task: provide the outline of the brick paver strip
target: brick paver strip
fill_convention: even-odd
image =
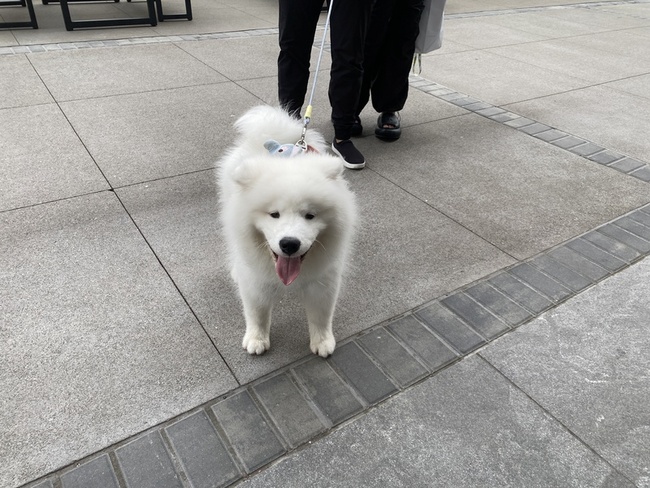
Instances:
[[[449,364],[457,359],[457,355],[442,342],[412,315],[410,314],[388,325],[388,329],[399,338],[418,355],[431,372],[434,372]]]
[[[252,388],[268,412],[290,447],[294,448],[321,433],[326,429],[325,425],[320,421],[318,416],[303,397],[298,388],[285,372],[270,378]]]
[[[255,404],[247,391],[243,391],[214,405],[212,409],[216,417],[242,462],[247,472],[252,472],[283,454],[285,449]]]
[[[650,182],[650,167],[647,166],[649,165],[645,165],[634,171],[630,173],[628,173],[632,176],[646,182]]]
[[[552,258],[582,275],[594,282],[601,280],[610,273],[605,269],[565,246],[563,246],[549,252],[548,255]]]
[[[397,388],[391,381],[363,352],[355,342],[350,342],[336,349],[331,357],[331,361],[343,376],[361,395],[368,404],[374,404],[397,392]]]
[[[551,129],[543,132],[537,133],[536,132],[535,137],[547,142],[551,142],[567,136],[567,134],[563,132],[556,129]]]
[[[527,263],[522,263],[511,268],[509,272],[521,281],[556,303],[566,298],[571,294],[571,290],[561,284]]]
[[[490,284],[524,308],[536,314],[538,314],[552,307],[553,303],[548,299],[524,284],[508,273],[503,272],[488,280]]]
[[[62,475],[61,480],[63,488],[120,488],[108,455],[104,454],[87,463],[81,465],[73,470]]]
[[[649,228],[650,230],[650,214],[645,213],[640,211],[636,211],[628,215],[627,217],[634,221],[639,223]]]
[[[480,282],[464,291],[469,296],[496,315],[509,325],[514,327],[526,321],[532,317],[532,313],[522,308],[509,298],[493,287],[486,282]]]
[[[626,264],[625,262],[606,252],[595,246],[583,238],[578,238],[566,244],[569,248],[582,255],[611,272],[617,271],[623,268]]]
[[[625,173],[629,173],[646,165],[642,162],[637,160],[629,157],[624,158],[609,165],[620,171]]]
[[[559,139],[552,141],[552,144],[563,149],[570,149],[577,146],[585,143],[585,140],[571,135],[568,136],[561,139]]]
[[[547,255],[540,255],[528,263],[565,286],[573,292],[578,293],[591,285],[593,281],[584,276]]]
[[[414,313],[424,324],[441,337],[458,351],[463,354],[467,354],[484,344],[485,340],[472,329],[464,323],[452,312],[437,302],[436,302]]]
[[[296,367],[292,370],[304,386],[308,395],[311,399],[332,424],[335,425],[363,410],[364,406],[355,396],[329,365],[327,361],[320,358],[314,358]]]
[[[569,151],[573,153],[578,155],[587,157],[599,152],[603,151],[604,149],[603,147],[598,145],[591,142],[586,142],[588,143],[582,145],[571,148]]]
[[[641,238],[645,240],[650,242],[650,228],[633,220],[628,217],[625,217],[612,222],[616,225]]]
[[[185,473],[192,485],[197,487],[204,486],[217,487],[226,486],[240,478],[241,474],[232,460],[227,450],[204,411],[202,410],[173,424],[165,429],[175,452],[180,460]]]
[[[525,117],[521,117],[504,123],[504,125],[510,126],[511,127],[517,129],[534,124],[536,122],[532,120]]]
[[[599,153],[591,155],[588,159],[604,165],[608,165],[614,162],[619,160],[624,159],[624,155],[614,151],[606,150]]]
[[[622,228],[610,223],[598,228],[597,231],[606,235],[626,245],[642,254],[650,252],[650,242],[635,235]]]
[[[125,479],[127,488],[182,488],[182,484],[174,469],[173,464],[165,447],[159,430],[155,431],[132,441],[116,450],[116,456]]]
[[[596,230],[597,231],[592,231],[582,236],[586,240],[603,250],[630,264],[640,256],[640,253],[634,249]]]
[[[359,344],[365,349],[390,377],[394,379],[400,387],[404,388],[421,379],[428,374],[427,369],[414,357],[383,327],[378,327],[358,338]]]
[[[442,300],[444,305],[460,317],[471,327],[483,337],[489,340],[500,335],[509,329],[506,323],[499,319],[464,293],[456,293]]]

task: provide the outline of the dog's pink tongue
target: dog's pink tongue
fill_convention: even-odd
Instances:
[[[287,285],[291,284],[297,277],[300,271],[301,261],[300,257],[295,257],[291,258],[280,256],[278,256],[276,263],[276,272],[284,284]]]

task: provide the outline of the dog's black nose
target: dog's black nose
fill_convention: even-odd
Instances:
[[[291,237],[285,237],[280,240],[279,244],[280,248],[285,254],[289,256],[295,253],[299,250],[301,243],[297,238]]]

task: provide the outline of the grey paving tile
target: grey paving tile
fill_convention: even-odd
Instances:
[[[590,156],[594,154],[604,150],[605,148],[591,142],[587,142],[587,143],[568,149],[572,152],[578,155],[583,156]]]
[[[452,99],[451,102],[455,105],[462,107],[468,106],[477,103],[481,102],[480,101],[474,98],[468,96],[466,97],[461,97]]]
[[[612,238],[641,253],[645,253],[650,252],[650,242],[635,235],[624,229],[613,224],[607,224],[597,229],[599,232]]]
[[[589,156],[589,159],[596,162],[600,164],[609,165],[614,162],[623,159],[624,155],[614,151],[606,150]]]
[[[638,210],[628,215],[627,217],[632,220],[649,228],[650,228],[650,214],[646,213],[642,211]]]
[[[615,486],[633,488],[607,463],[490,366],[474,355],[389,400],[352,423],[313,443],[310,448],[294,452],[280,463],[270,467],[247,481],[243,486],[250,488],[281,486],[285,488],[320,487],[473,487],[486,486],[549,487],[573,485],[578,486]]]
[[[433,202],[435,208],[519,260],[524,261],[616,217],[647,203],[650,190],[645,184],[621,173],[591,162],[509,128],[473,114],[419,125],[405,130],[400,141],[409,145],[409,171],[396,162],[394,155],[375,144],[371,138],[361,138],[358,145],[373,170],[424,201]],[[498,151],[489,141],[500,140]],[[435,154],[435,165],[430,162]]]
[[[383,326],[379,328],[374,329],[360,337],[357,340],[372,356],[392,378],[396,381],[399,386],[403,388],[413,383],[428,374],[427,370],[405,349],[400,344]]]
[[[254,391],[291,447],[296,447],[323,431],[325,427],[287,374],[278,374],[254,386]]]
[[[258,103],[258,99],[243,89],[231,83],[223,83],[124,95],[65,102],[59,104],[87,149],[112,185],[116,187],[190,172],[214,167],[217,159],[234,137],[234,130],[231,123],[223,124],[224,120],[233,121],[246,109]],[[210,131],[210,127],[220,126],[220,131]],[[134,161],[134,154],[138,154],[137,165]],[[147,150],[141,151],[145,141]]]
[[[623,268],[626,264],[625,262],[606,252],[595,246],[582,238],[578,238],[578,239],[571,241],[566,244],[567,247],[586,257],[600,266],[612,272]]]
[[[245,469],[249,473],[268,463],[284,453],[285,449],[251,398],[247,391],[243,391],[224,400],[213,406],[212,410],[244,465]]]
[[[612,222],[616,225],[641,238],[645,240],[650,242],[650,228],[633,220],[628,217],[625,217]]]
[[[46,480],[33,486],[29,488],[53,488],[53,484],[52,481],[48,480]]]
[[[574,292],[579,292],[592,284],[592,281],[546,254],[537,257],[528,263],[537,268]]]
[[[308,395],[325,416],[335,425],[339,423],[362,410],[363,406],[360,402],[332,369],[326,361],[318,358],[314,358],[292,370],[304,387]]]
[[[521,117],[508,122],[505,122],[505,125],[515,128],[519,129],[520,128],[534,124],[534,121],[525,117]]]
[[[647,425],[650,421],[650,412],[646,406],[650,401],[650,353],[646,345],[650,339],[648,291],[650,280],[650,259],[645,259],[580,294],[573,299],[484,349],[481,353],[505,375],[607,462],[638,486],[646,482],[649,458]]]
[[[61,480],[63,488],[119,488],[119,486],[111,463],[107,454],[104,454],[62,475]]]
[[[473,103],[471,104],[463,105],[463,108],[475,112],[481,111],[492,108],[494,107],[490,104],[485,102],[480,101],[480,102]]]
[[[569,149],[574,147],[585,143],[587,141],[574,136],[570,135],[564,138],[552,141],[552,144],[561,148],[565,149]]]
[[[520,280],[545,296],[555,302],[560,301],[568,297],[572,293],[569,289],[540,271],[526,263],[523,263],[508,270],[508,272],[512,274]]]
[[[501,113],[488,117],[492,120],[503,123],[511,121],[520,117],[519,115],[509,112],[503,112],[505,113]]]
[[[432,373],[456,360],[456,354],[437,338],[423,325],[410,314],[386,326],[390,331],[404,342],[409,347],[418,354],[420,358],[427,366]]]
[[[593,281],[597,281],[607,276],[610,273],[605,269],[565,246],[562,246],[549,252],[549,256],[561,263]]]
[[[475,111],[482,116],[490,118],[494,120],[494,116],[506,113],[506,112],[503,108],[490,106],[489,107]]]
[[[507,324],[499,319],[469,297],[463,293],[456,293],[440,301],[442,303],[460,317],[483,337],[489,340],[499,335],[508,330]]]
[[[361,395],[368,404],[374,404],[397,392],[397,388],[365,354],[356,343],[350,342],[337,348],[331,356],[330,361],[335,365],[342,375]]]
[[[415,314],[423,323],[461,353],[465,354],[475,349],[486,342],[479,334],[478,334],[464,323],[453,313],[444,307],[438,301],[417,311]]]
[[[604,149],[611,149],[641,161],[650,161],[650,150],[644,128],[650,123],[650,100],[603,85],[587,87],[576,91],[554,94],[550,96],[509,105],[508,109],[518,113],[523,113],[544,123],[551,123],[556,127],[560,127],[568,133],[577,135],[596,144],[574,148],[570,151],[585,156],[589,156]],[[610,79],[613,74],[612,65],[607,66],[600,63],[596,66],[585,58],[581,62],[590,70],[604,68],[604,75]],[[612,63],[621,63],[630,67],[629,61],[623,61],[626,56],[617,55],[612,58]],[[553,70],[558,69],[564,60],[555,59]],[[619,80],[622,74],[619,70],[615,76]],[[640,67],[645,62],[639,62],[634,68]],[[604,52],[599,50],[603,55],[612,55]],[[549,118],[545,114],[553,114]],[[590,114],[589,118],[583,115]]]
[[[650,182],[650,168],[647,164],[629,173],[632,176],[646,182]]]
[[[532,314],[518,305],[508,297],[486,282],[481,282],[465,290],[465,293],[498,316],[511,326],[516,326],[532,317]]]
[[[513,277],[513,276],[505,272],[503,272],[487,280],[490,284],[528,310],[536,314],[542,312],[553,305],[550,300]]]
[[[181,463],[184,471],[192,486],[199,487],[209,487],[214,488],[229,485],[241,476],[222,441],[216,432],[205,412],[201,410],[165,428],[173,448]]]
[[[646,164],[642,162],[633,158],[626,157],[626,158],[620,160],[612,163],[610,166],[619,170],[625,173],[629,173],[644,166]]]
[[[632,248],[610,237],[603,233],[596,230],[583,235],[582,238],[622,260],[629,263],[639,257],[640,253]]]
[[[543,132],[536,133],[535,136],[536,137],[547,142],[551,142],[556,140],[567,136],[567,134],[559,130],[555,129],[551,129]]]
[[[0,159],[0,180],[2,184],[0,195],[0,210],[4,210],[46,202],[107,189],[109,185],[87,152],[67,120],[55,104],[47,104],[26,107],[3,109]]]
[[[527,134],[532,135],[536,135],[540,133],[549,131],[550,127],[544,124],[538,122],[534,122],[536,123],[519,128],[519,130]]]
[[[0,63],[2,67],[3,76],[0,80],[0,91],[3,95],[0,99],[0,109],[4,108],[42,104],[55,102],[41,79],[40,79],[26,56],[10,56],[2,59]]]
[[[128,488],[182,488],[182,484],[170,458],[159,431],[155,431],[139,438],[116,450],[116,455]]]
[[[196,86],[227,81],[225,77],[172,44],[151,43],[152,44],[114,48],[73,50],[30,56],[30,61],[57,101],[75,100],[190,86]]]

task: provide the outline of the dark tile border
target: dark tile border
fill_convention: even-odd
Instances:
[[[649,204],[536,256],[486,277],[385,323],[379,324],[339,344],[333,355],[326,360],[311,355],[221,397],[25,486],[64,488],[106,486],[129,488],[142,486],[171,487],[230,486],[286,454],[327,434],[336,427],[436,373],[519,326],[649,255],[650,251],[650,208]]]
[[[649,164],[613,150],[607,149],[595,143],[509,111],[474,98],[418,76],[410,76],[410,86],[416,89],[467,110],[512,128],[596,163],[606,166],[646,182],[650,182],[650,166]]]

